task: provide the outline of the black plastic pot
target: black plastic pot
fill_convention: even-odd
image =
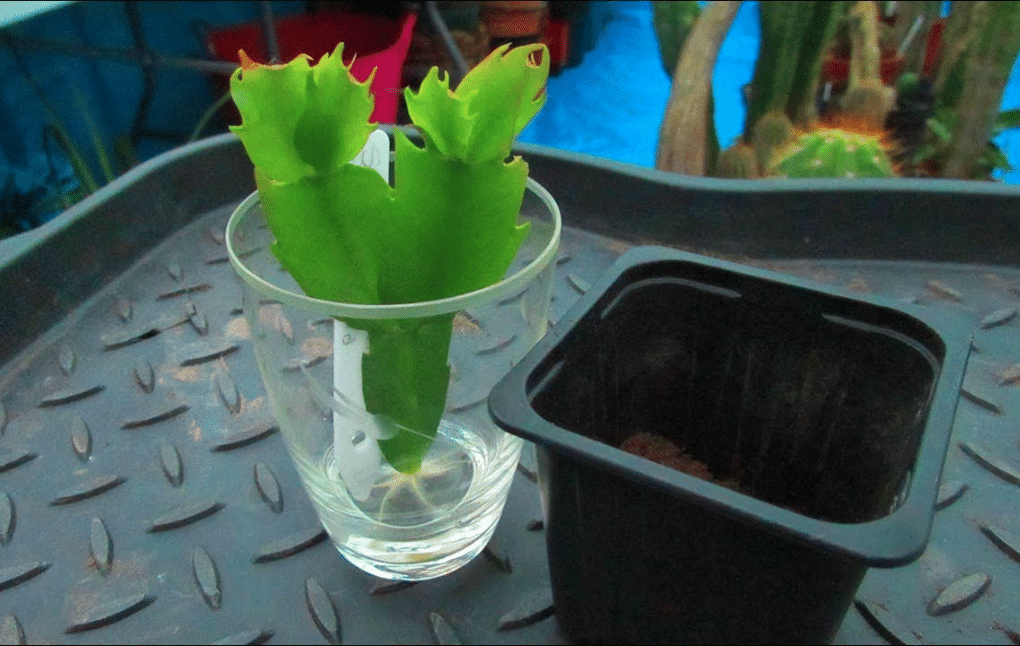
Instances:
[[[937,489],[970,345],[970,331],[964,324],[918,306],[866,296],[777,273],[658,247],[639,247],[625,253],[490,394],[490,412],[501,427],[536,443],[550,570],[558,620],[572,640],[606,642],[826,642],[832,640],[869,566],[894,567],[917,559],[928,541]],[[708,468],[721,485],[625,452],[618,447],[635,433],[650,433],[670,440]]]

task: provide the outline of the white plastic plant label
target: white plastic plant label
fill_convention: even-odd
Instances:
[[[389,183],[389,172],[390,144],[388,136],[385,131],[377,129],[371,133],[365,145],[359,153],[352,159],[350,163],[375,170]]]
[[[369,497],[379,465],[383,457],[377,441],[381,436],[381,430],[373,417],[365,412],[362,378],[362,357],[368,350],[368,336],[366,332],[349,328],[343,321],[334,320],[333,361],[333,374],[334,400],[348,400],[351,406],[333,406],[334,456],[338,474],[355,500],[364,501]],[[369,137],[366,144],[350,163],[374,169],[389,183],[389,156],[390,142],[387,133],[377,129]],[[342,397],[336,397],[334,393],[340,393]]]

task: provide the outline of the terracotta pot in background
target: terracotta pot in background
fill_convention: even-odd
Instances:
[[[545,33],[549,10],[547,1],[531,0],[511,1],[494,0],[481,2],[481,17],[489,32],[494,47],[510,42],[517,46],[541,41]]]
[[[926,48],[922,69],[922,76],[930,76],[934,74],[941,48],[942,42],[942,38],[946,25],[946,19],[943,18],[935,21],[932,25],[929,33]]]
[[[850,58],[829,53],[823,62],[822,69],[823,81],[831,82],[834,87],[845,87],[848,78]],[[880,75],[882,83],[886,85],[894,85],[904,69],[905,61],[903,56],[899,56],[891,51],[883,51],[880,66]]]

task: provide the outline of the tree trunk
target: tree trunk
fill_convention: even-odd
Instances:
[[[848,82],[848,93],[860,85],[863,80],[880,80],[880,63],[881,57],[878,42],[878,9],[875,1],[861,0],[851,8],[849,15],[850,23],[851,56],[849,65]]]
[[[707,172],[707,158],[706,145],[709,133],[711,84],[712,74],[720,47],[741,3],[730,0],[716,0],[706,6],[685,43],[673,77],[671,94],[660,130],[656,162],[656,168],[684,174],[704,176]]]
[[[1001,105],[1004,88],[1020,49],[1020,1],[1000,1],[988,3],[988,11],[981,13],[975,25],[978,31],[965,55],[960,99],[955,107],[956,123],[942,170],[942,177],[972,179],[978,174],[980,157],[986,152],[991,131]]]
[[[990,3],[982,0],[970,2],[954,2],[942,37],[942,45],[937,65],[934,89],[936,96],[945,99],[946,86],[958,63],[977,34],[982,25],[986,23]]]

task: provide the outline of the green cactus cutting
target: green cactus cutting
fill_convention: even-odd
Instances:
[[[887,178],[895,177],[896,173],[881,142],[873,136],[834,129],[823,128],[802,135],[792,144],[777,154],[772,165],[773,176],[792,178],[852,178],[856,177]]]
[[[264,214],[276,240],[271,250],[308,296],[333,302],[367,304],[408,303],[441,299],[487,287],[501,280],[527,234],[528,225],[517,223],[529,166],[518,156],[507,162],[515,137],[544,104],[550,56],[544,45],[497,48],[462,80],[454,91],[433,67],[417,93],[405,90],[408,111],[426,144],[421,149],[399,131],[395,132],[395,186],[389,186],[376,171],[349,163],[364,145],[375,126],[368,121],[373,105],[368,81],[357,82],[342,61],[343,43],[313,66],[306,55],[283,65],[258,65],[241,53],[242,65],[231,78],[231,92],[244,123],[233,128],[253,162]],[[424,319],[349,320],[346,324],[369,333],[369,350],[362,365],[364,396],[368,412],[390,422],[397,433],[378,442],[385,458],[399,472],[415,474],[434,439],[443,412],[450,374],[447,358],[452,332],[453,313]]]

